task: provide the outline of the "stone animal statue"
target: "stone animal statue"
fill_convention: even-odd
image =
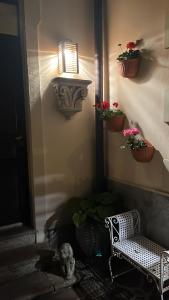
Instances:
[[[75,260],[73,256],[73,250],[70,244],[68,243],[63,243],[60,248],[59,251],[60,265],[63,275],[66,280],[71,280],[74,274],[75,268]]]

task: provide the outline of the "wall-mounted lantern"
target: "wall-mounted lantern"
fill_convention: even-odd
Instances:
[[[59,74],[66,73],[73,73],[75,74],[79,73],[79,69],[78,52],[78,47],[77,43],[70,41],[61,41],[60,43],[59,41],[58,52],[58,60]]]
[[[58,77],[53,79],[51,83],[54,89],[57,103],[57,109],[62,113],[63,113],[66,118],[70,118],[74,113],[82,111],[82,101],[87,97],[88,91],[87,87],[92,82],[89,80],[84,80],[71,78],[65,77]],[[69,73],[73,73],[75,74],[79,73],[78,50],[78,45],[71,41],[60,41],[58,47],[58,64],[59,74]]]

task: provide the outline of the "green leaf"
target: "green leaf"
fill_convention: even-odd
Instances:
[[[81,225],[85,223],[87,217],[86,213],[84,213],[79,216],[80,217],[79,220],[79,225]]]
[[[80,211],[78,212],[73,214],[73,221],[76,227],[78,227],[83,224],[84,224],[86,220],[86,216],[87,217],[85,213],[83,213]]]
[[[78,213],[74,213],[73,216],[73,218],[72,218],[75,225],[76,226],[78,227],[79,225],[79,214]]]

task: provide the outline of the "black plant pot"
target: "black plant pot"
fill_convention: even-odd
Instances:
[[[80,248],[83,252],[88,258],[92,258],[97,256],[108,257],[110,253],[110,247],[109,234],[108,230],[104,227],[104,224],[91,220],[93,221],[89,221],[77,228],[76,229],[76,237]]]

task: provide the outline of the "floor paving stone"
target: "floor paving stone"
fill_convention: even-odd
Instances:
[[[61,290],[59,290],[58,292],[47,294],[36,298],[33,300],[78,300],[82,299],[80,298],[79,297],[72,288],[66,288]]]

